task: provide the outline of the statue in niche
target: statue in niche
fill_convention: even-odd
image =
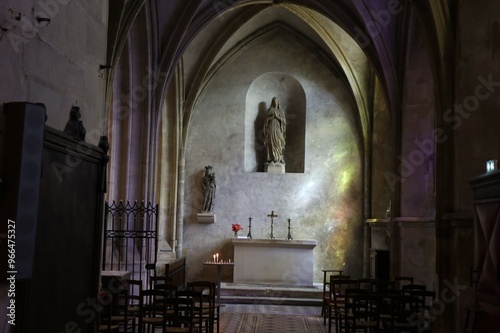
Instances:
[[[281,164],[285,164],[284,159],[284,152],[286,137],[286,119],[284,111],[280,106],[278,97],[273,97],[269,108],[267,114],[264,126],[264,141],[267,151],[267,164],[272,165]]]
[[[70,113],[70,118],[65,127],[63,132],[71,137],[77,141],[85,141],[86,130],[83,125],[82,121],[80,120],[81,116],[80,109],[78,106],[72,106]]]
[[[212,172],[212,166],[205,166],[205,173],[204,178],[202,183],[202,187],[204,196],[204,200],[203,207],[202,211],[209,213],[213,212],[214,203],[216,187],[215,173]]]

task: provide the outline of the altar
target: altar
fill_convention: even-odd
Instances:
[[[267,239],[233,239],[232,243],[234,247],[234,262],[237,264],[234,266],[233,283],[265,284],[303,286],[313,286],[314,249],[317,244],[316,240],[289,240]]]

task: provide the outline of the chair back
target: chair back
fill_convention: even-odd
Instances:
[[[176,297],[179,290],[178,291],[178,287],[172,284],[165,284],[159,283],[154,285],[153,289],[162,290],[166,292],[168,298],[172,298]]]
[[[417,327],[418,321],[417,315],[418,315],[417,301],[416,297],[410,295],[404,294],[391,296],[390,305],[391,303],[391,310],[390,315],[389,328],[394,329],[397,327],[401,329],[405,328],[409,331],[415,331]]]
[[[375,279],[371,278],[361,278],[356,280],[357,284],[357,288],[369,291],[370,293],[374,292],[374,287]]]
[[[212,318],[214,314],[213,312],[216,305],[216,283],[209,281],[193,281],[187,283],[187,290],[192,291],[200,292],[202,296],[203,300],[204,306],[209,309],[210,313],[210,317]]]
[[[403,285],[410,285],[414,284],[414,278],[410,276],[397,276],[393,278],[394,286],[394,287],[401,290]]]
[[[125,332],[127,327],[134,317],[134,314],[130,312],[130,301],[129,290],[130,289],[126,288],[115,291],[112,302],[113,306],[111,319],[113,323],[118,324],[123,327]]]
[[[435,317],[432,313],[432,307],[434,303],[437,294],[433,291],[425,290],[412,290],[410,294],[411,296],[415,297],[418,315],[418,319],[419,327],[422,331],[431,332],[433,324]]]
[[[409,284],[407,285],[403,285],[401,291],[402,289],[402,293],[405,294],[409,295],[413,292],[417,290],[421,290],[422,291],[426,290],[426,286],[425,285],[417,284]]]
[[[114,299],[108,290],[106,293],[106,301],[102,302],[102,311],[98,312],[97,329],[99,332],[118,332],[119,326],[113,323],[112,318],[114,311],[114,304],[115,300]]]
[[[377,279],[372,280],[372,292],[382,295],[387,293],[388,291],[393,290],[395,289],[393,281]]]
[[[139,311],[139,332],[145,332],[144,329],[147,324],[154,327],[166,327],[167,321],[166,315],[169,309],[170,303],[167,301],[171,299],[165,290],[159,289],[146,289],[141,292]]]
[[[168,284],[172,285],[173,284],[173,280],[171,277],[159,276],[151,276],[150,279],[150,284],[149,288],[152,289],[154,289],[156,284]]]
[[[331,296],[335,307],[342,306],[345,302],[345,293],[347,289],[357,289],[357,284],[356,280],[348,279],[331,279]]]
[[[195,300],[190,297],[179,296],[174,298],[169,298],[165,300],[166,307],[170,309],[169,311],[166,311],[165,315],[166,323],[165,327],[164,332],[193,332],[197,331],[195,323]]]
[[[323,270],[323,292],[325,296],[329,288],[330,280],[330,276],[337,276],[342,275],[343,271],[344,270]]]
[[[128,279],[123,281],[128,288],[128,294],[129,304],[129,311],[138,312],[139,302],[140,304],[140,298],[141,292],[143,288],[142,280]]]
[[[359,329],[365,329],[376,330],[380,328],[379,310],[381,302],[381,296],[373,293],[366,289],[346,289],[345,293],[346,307],[347,330],[355,332]]]
[[[207,311],[208,313],[210,329],[211,327],[210,332],[214,332],[216,327],[215,328],[215,323],[217,323],[217,327],[219,327],[219,323],[220,305],[216,303],[216,283],[209,281],[202,280],[200,281],[192,281],[187,283],[187,290],[197,291],[202,293],[204,302],[204,308],[203,315],[207,316]]]
[[[177,298],[184,299],[188,299],[192,300],[194,309],[194,323],[198,328],[202,328],[205,322],[207,327],[209,318],[203,316],[203,310],[206,304],[202,292],[200,291],[191,290],[187,289],[187,290],[178,291]]]

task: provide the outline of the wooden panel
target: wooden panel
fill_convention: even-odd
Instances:
[[[185,258],[183,257],[172,262],[165,264],[165,276],[171,278],[172,278],[172,284],[176,285],[181,289],[185,289],[186,282],[185,278],[186,264]]]
[[[38,222],[33,270],[33,277],[25,281],[23,286],[26,308],[19,321],[22,325],[16,328],[16,332],[94,332],[93,323],[96,312],[92,302],[96,299],[98,288],[103,203],[102,180],[106,158],[100,149],[85,143],[79,143],[50,128],[46,128],[42,165],[43,171],[40,189]]]
[[[498,319],[500,316],[500,172],[497,171],[479,176],[471,181],[474,192],[475,203],[474,216],[474,247],[475,269],[478,273],[475,302],[476,306],[475,310],[476,314],[476,333],[483,333],[500,332],[500,322]]]
[[[475,206],[476,213],[475,234],[475,245],[476,269],[480,272],[477,290],[478,294],[483,293],[500,297],[500,283],[498,283],[498,274],[500,255],[500,198],[498,201],[479,203]]]

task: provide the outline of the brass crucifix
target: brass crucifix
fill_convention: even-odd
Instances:
[[[275,216],[274,211],[272,211],[271,214],[266,215],[271,218],[271,232],[269,238],[271,239],[275,239],[274,235],[273,234],[273,219],[276,217],[278,217],[278,215],[276,215]]]

